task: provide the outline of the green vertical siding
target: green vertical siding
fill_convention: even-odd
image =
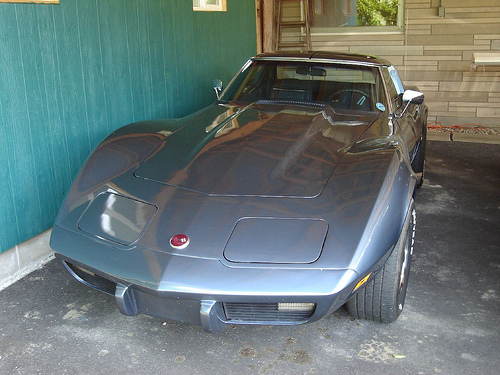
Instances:
[[[254,0],[229,1],[228,12],[193,12],[191,0],[61,0],[61,5],[0,4],[0,159],[2,163],[0,174],[0,253],[42,232],[51,226],[64,196],[76,174],[93,148],[110,132],[127,123],[146,119],[183,116],[212,102],[214,95],[210,85],[213,78],[220,78],[226,82],[256,49]]]

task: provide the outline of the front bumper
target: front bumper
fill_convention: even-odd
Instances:
[[[283,325],[302,324],[318,320],[336,310],[348,300],[360,275],[352,270],[317,269],[310,266],[301,268],[271,267],[231,267],[218,260],[184,257],[142,248],[122,249],[102,241],[95,240],[59,227],[54,227],[51,242],[58,258],[77,280],[93,288],[114,296],[121,313],[132,316],[140,313],[172,320],[201,325],[207,332],[218,332],[228,324],[252,324]]]

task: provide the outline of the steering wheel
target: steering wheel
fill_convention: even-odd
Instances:
[[[343,89],[337,91],[330,96],[330,101],[344,105],[351,104],[350,106],[352,109],[353,104],[362,108],[365,104],[366,100],[368,100],[369,108],[372,109],[372,103],[371,99],[368,94],[360,90],[356,89],[347,88]],[[350,94],[350,101],[349,99],[349,95],[346,94]]]

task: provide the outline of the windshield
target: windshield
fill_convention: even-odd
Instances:
[[[306,62],[300,62],[266,61],[253,61],[233,80],[224,93],[220,100],[231,102],[254,102],[263,100],[328,104],[335,108],[365,111],[384,111],[386,106],[383,91],[377,68],[368,66]]]

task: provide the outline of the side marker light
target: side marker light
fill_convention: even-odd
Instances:
[[[354,293],[357,289],[358,289],[364,284],[367,282],[370,277],[372,273],[369,273],[369,274],[359,281],[353,290]]]

